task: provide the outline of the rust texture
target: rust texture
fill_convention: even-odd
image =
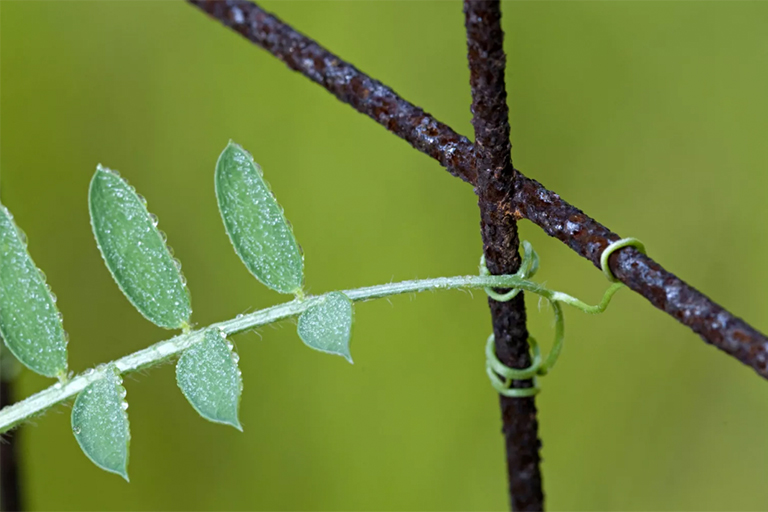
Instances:
[[[230,27],[328,90],[341,100],[380,123],[416,148],[437,160],[454,175],[473,185],[477,185],[477,169],[473,154],[473,147],[469,140],[405,100],[383,84],[369,77],[252,3],[244,1],[188,0],[220,22]],[[610,264],[615,275],[632,289],[702,336],[704,340],[738,359],[768,379],[768,338],[764,335],[667,271],[648,257],[641,257],[633,248],[624,248],[611,257]],[[509,208],[518,219],[527,218],[597,265],[600,249],[616,239],[617,235],[536,182],[524,176],[518,169],[515,173],[514,199]]]
[[[501,12],[498,0],[483,1],[464,0],[464,8],[470,77],[477,177],[475,188],[480,211],[483,246],[487,267],[492,274],[514,274],[521,265],[518,250],[519,242],[516,220],[507,207],[514,192],[514,171],[510,157],[511,148],[506,89],[504,76],[506,59],[503,47],[504,35],[501,26]],[[512,510],[543,510],[543,495],[540,465],[537,412],[534,397],[514,398],[499,395],[506,450],[509,494]],[[524,298],[521,292],[510,302],[498,302],[489,298],[497,355],[502,362],[510,367],[523,368],[531,365]],[[532,381],[514,382],[514,387],[531,387]]]
[[[326,89],[340,100],[373,119],[420,151],[437,160],[455,176],[473,184],[476,179],[472,145],[470,141],[416,106],[405,100],[388,87],[358,70],[354,66],[331,53],[311,39],[296,31],[276,17],[253,3],[240,0],[190,0],[190,2],[252,42],[266,50],[285,63],[290,69],[297,71]]]
[[[768,379],[768,339],[761,333],[658,264],[651,258],[629,247],[618,251],[609,257],[609,266],[616,277],[630,288],[644,297],[656,307],[666,312],[701,336],[703,340],[751,367],[761,376]],[[548,190],[536,181],[517,174],[515,180],[515,194],[511,206],[519,215],[536,223],[549,235],[558,239],[600,268],[600,257],[605,247],[620,237],[609,229],[565,201],[557,194]]]

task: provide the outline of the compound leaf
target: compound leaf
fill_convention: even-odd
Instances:
[[[241,372],[238,368],[238,356],[233,350],[233,346],[226,338],[225,334],[218,329],[213,328],[205,331],[203,340],[186,350],[179,359],[177,366],[177,383],[182,392],[196,411],[203,417],[213,422],[228,424],[242,431],[238,416],[238,412],[242,386]]]
[[[298,334],[305,344],[311,348],[324,352],[342,356],[352,363],[349,346],[353,316],[353,305],[351,300],[341,292],[332,292],[321,297],[319,303],[310,307],[299,317],[298,326]]]
[[[281,293],[301,293],[303,279],[303,255],[281,208],[263,178],[263,173],[250,154],[237,144],[230,142],[218,159],[215,175],[215,185],[218,204],[226,230],[237,254],[252,274],[265,285]]]
[[[128,481],[127,471],[130,435],[128,418],[126,410],[129,405],[125,401],[126,392],[116,366],[112,365],[106,368],[104,376],[88,385],[78,396],[73,407],[71,421],[73,432],[83,452],[100,468],[120,475]]]
[[[55,305],[55,298],[46,284],[44,276],[36,266],[28,253],[24,234],[17,227],[10,212],[0,204],[0,331],[7,347],[19,361],[34,371],[50,378],[65,373],[67,368],[67,337],[62,325],[61,316]]]
[[[89,206],[93,231],[98,245],[107,266],[121,290],[142,315],[157,325],[169,329],[187,327],[191,311],[190,297],[178,261],[174,260],[162,234],[158,231],[156,218],[147,211],[146,205],[133,188],[115,172],[99,165],[90,185],[89,196]]]

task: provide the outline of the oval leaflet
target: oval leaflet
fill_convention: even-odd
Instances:
[[[127,404],[124,400],[126,392],[117,369],[113,364],[104,370],[104,376],[93,382],[78,394],[72,411],[71,422],[73,432],[83,452],[100,468],[120,475],[128,481],[127,467],[128,463],[130,435],[127,411]]]
[[[300,315],[298,323],[298,333],[303,342],[311,348],[324,352],[342,356],[352,363],[349,346],[353,319],[353,303],[346,295],[340,292],[332,292],[320,297],[319,303],[310,307]]]
[[[89,207],[94,235],[105,262],[117,284],[129,300],[145,318],[162,327],[171,329],[187,327],[191,312],[190,297],[178,263],[172,256],[163,237],[156,227],[156,218],[148,212],[145,203],[131,186],[116,173],[99,165],[92,179],[89,192]]]
[[[239,403],[242,390],[242,376],[237,364],[238,357],[224,333],[218,329],[214,328],[205,331],[203,340],[184,351],[177,364],[177,383],[182,392],[196,411],[203,417],[213,422],[228,424],[242,431],[238,416]]]
[[[281,293],[301,294],[303,280],[303,255],[281,208],[263,178],[262,172],[249,153],[231,141],[218,158],[215,174],[215,187],[218,204],[226,230],[237,254],[251,273],[261,282],[270,288]]]
[[[55,301],[41,271],[36,267],[27,250],[24,234],[17,228],[9,211],[0,204],[0,331],[7,347],[19,361],[37,373],[50,377],[66,374],[67,365],[67,339]]]

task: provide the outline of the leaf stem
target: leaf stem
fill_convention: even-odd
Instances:
[[[153,366],[177,355],[202,340],[204,331],[210,328],[218,328],[228,335],[234,334],[298,315],[319,300],[320,296],[309,296],[303,299],[297,299],[189,332],[180,334],[106,364],[90,369],[63,382],[57,383],[15,404],[0,410],[0,433],[5,432],[17,425],[76,395],[92,382],[102,377],[109,364],[114,364],[122,374]],[[589,306],[565,294],[549,290],[537,283],[512,275],[493,276],[489,275],[475,275],[405,281],[341,291],[353,301],[366,301],[400,294],[439,290],[489,288],[518,288],[538,294],[550,300],[560,300],[586,311]]]

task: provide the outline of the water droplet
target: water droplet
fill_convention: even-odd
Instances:
[[[232,18],[235,24],[240,24],[244,23],[245,19],[243,12],[238,8],[233,8],[231,12]]]

